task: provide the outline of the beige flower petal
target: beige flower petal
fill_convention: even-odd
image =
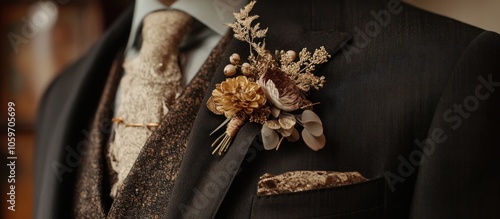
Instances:
[[[312,150],[317,151],[321,149],[325,146],[326,142],[325,136],[323,135],[322,135],[318,137],[313,136],[307,129],[303,129],[302,133],[302,137],[307,146],[311,148]]]
[[[269,101],[274,105],[279,108],[280,108],[281,104],[279,100],[280,100],[279,92],[276,86],[272,80],[268,80],[264,85],[264,91],[267,96]]]
[[[293,128],[295,126],[296,122],[296,120],[294,116],[289,114],[284,114],[280,115],[278,120],[281,127],[282,128],[287,130]]]
[[[263,142],[263,145],[266,150],[272,150],[276,148],[279,142],[279,137],[277,133],[274,130],[270,129],[265,125],[264,125],[261,130],[261,134]]]
[[[289,78],[285,72],[283,72],[278,68],[269,68],[265,73],[261,75],[258,81],[266,96],[268,101],[276,107],[284,111],[290,112],[299,109],[302,104],[303,100],[303,96],[299,89],[296,85],[294,81]]]

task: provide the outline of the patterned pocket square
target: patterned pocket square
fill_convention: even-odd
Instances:
[[[291,193],[310,190],[328,188],[358,183],[367,181],[367,179],[358,172],[345,172],[323,171],[293,171],[277,175],[274,175],[267,173],[261,176],[258,185],[257,195],[273,195],[287,193]]]

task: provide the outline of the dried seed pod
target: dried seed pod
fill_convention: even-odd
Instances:
[[[251,65],[248,63],[243,63],[241,67],[241,72],[242,70],[243,75],[248,76],[252,75],[251,74]]]
[[[289,50],[285,53],[292,59],[290,60],[294,60],[296,57],[296,52],[292,50]]]
[[[225,66],[224,70],[224,74],[229,77],[234,76],[236,73],[236,67],[234,65],[230,64],[229,64]]]
[[[230,59],[229,57],[230,63],[231,63],[235,65],[239,64],[240,60],[240,55],[236,53],[233,53],[230,57]]]

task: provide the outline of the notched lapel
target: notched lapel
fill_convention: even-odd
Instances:
[[[224,117],[213,114],[206,107],[206,103],[211,94],[212,89],[214,89],[216,83],[219,83],[225,79],[223,72],[223,68],[227,64],[229,55],[235,52],[244,51],[247,45],[235,40],[231,40],[226,51],[222,57],[221,62],[216,69],[197,115],[188,140],[187,149],[167,208],[166,218],[208,218],[207,213],[212,211],[215,207],[214,202],[223,198],[222,192],[227,190],[226,188],[232,180],[230,177],[221,184],[223,186],[211,187],[216,193],[205,195],[201,190],[205,188],[205,184],[210,182],[210,172],[217,173],[216,169],[220,167],[230,160],[235,160],[230,156],[220,157],[212,154],[211,143],[215,140],[215,136],[208,136],[216,127],[224,121]],[[240,132],[250,134],[256,128],[248,128],[243,126]],[[240,141],[242,137],[236,137],[235,141]],[[233,171],[230,167],[231,171],[227,171],[229,177]],[[251,136],[247,138],[254,139]],[[243,143],[251,140],[246,140]],[[241,145],[242,149],[245,146]],[[237,167],[239,165],[233,164]]]
[[[246,154],[255,137],[259,134],[261,125],[253,123],[247,123],[241,128],[229,149],[223,157],[211,154],[213,149],[210,145],[216,138],[208,135],[226,118],[211,113],[206,107],[206,102],[216,84],[226,80],[222,69],[229,63],[228,58],[232,53],[237,53],[244,57],[248,57],[248,45],[234,39],[230,44],[219,66],[216,71],[195,122],[188,142],[188,146],[167,210],[166,218],[210,218],[214,217],[232,182],[235,177]],[[349,34],[337,31],[302,31],[294,35],[268,35],[266,42],[271,51],[278,49],[299,51],[305,47],[310,51],[323,45],[333,57],[351,38]],[[288,38],[283,41],[283,36]]]

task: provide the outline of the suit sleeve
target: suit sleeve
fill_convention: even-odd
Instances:
[[[500,69],[500,35],[485,31],[473,40],[463,53],[457,65],[451,75],[439,101],[428,134],[426,144],[422,145],[423,156],[418,172],[412,204],[410,218],[500,218]]]

